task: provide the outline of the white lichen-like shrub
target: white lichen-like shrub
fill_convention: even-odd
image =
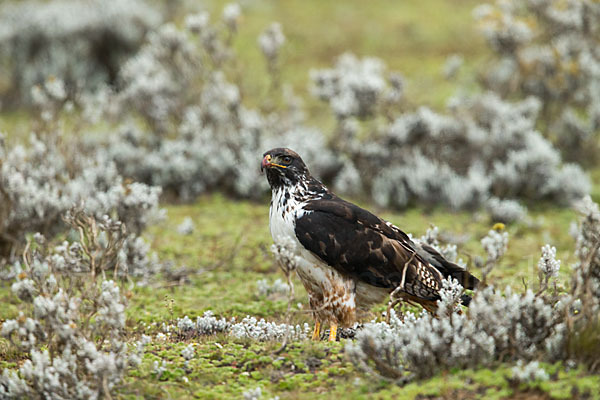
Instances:
[[[600,211],[597,203],[593,202],[589,196],[582,200],[577,206],[578,210],[582,216],[581,220],[575,232],[576,247],[575,254],[578,260],[574,267],[573,281],[572,283],[574,295],[587,303],[588,308],[596,312],[600,309]]]
[[[542,281],[547,281],[552,278],[557,278],[560,267],[561,261],[556,259],[556,248],[547,244],[542,247],[542,256],[538,262],[538,269],[540,273],[543,277]]]
[[[243,392],[242,395],[244,400],[260,400],[262,397],[262,391],[260,387],[257,387],[253,389],[249,389]]]
[[[233,318],[227,321],[225,318],[217,319],[211,311],[206,311],[202,317],[198,317],[195,322],[186,316],[177,319],[177,328],[185,337],[196,336],[203,336],[219,334],[225,334],[237,339],[247,339],[259,341],[282,341],[285,339],[298,341],[307,339],[310,332],[310,328],[308,324],[296,325],[266,321],[265,319],[258,319],[254,317],[247,316],[238,322]]]
[[[195,351],[194,344],[190,344],[184,348],[181,352],[181,355],[184,359],[184,366],[187,370],[189,367],[189,361],[193,359],[195,356]]]
[[[193,68],[202,60],[195,58],[194,47],[183,31],[179,30],[171,23],[167,23],[148,35],[148,39],[137,54],[125,63],[119,74],[122,88],[117,97],[120,102],[128,105],[128,112],[132,110],[136,111],[153,123],[155,129],[164,130],[168,128],[169,119],[173,113],[183,109],[187,99],[181,95],[192,82],[194,75]]]
[[[471,368],[491,366],[501,362],[516,362],[512,378],[516,383],[546,380],[549,376],[539,366],[539,361],[580,360],[595,369],[598,354],[591,350],[589,343],[597,341],[599,275],[596,251],[600,245],[600,215],[597,206],[588,196],[579,207],[583,216],[576,233],[576,254],[579,260],[573,270],[573,284],[569,293],[547,293],[548,281],[556,277],[560,267],[560,261],[556,259],[556,249],[548,244],[542,247],[542,255],[538,263],[540,287],[536,294],[530,289],[518,294],[508,286],[502,292],[491,285],[477,289],[467,309],[456,308],[463,290],[454,282],[445,282],[436,315],[425,313],[418,315],[407,313],[400,319],[392,308],[387,322],[370,322],[357,332],[355,341],[346,343],[346,351],[352,362],[364,371],[402,384],[412,379],[429,377],[441,371],[456,368]],[[482,243],[490,259],[498,260],[505,248],[506,242],[503,233],[492,231]],[[430,240],[435,231],[427,234],[425,240]]]
[[[164,359],[160,364],[156,359],[153,363],[153,368],[152,372],[154,376],[156,379],[160,379],[163,375],[168,369],[168,367],[166,362]]]
[[[266,297],[274,294],[285,295],[289,294],[290,288],[287,283],[284,282],[279,278],[272,283],[269,283],[267,279],[262,279],[257,281],[257,290],[260,297]]]
[[[237,3],[233,2],[227,4],[223,9],[222,15],[222,19],[228,28],[230,30],[234,32],[237,30],[237,25],[241,16],[241,6]]]
[[[482,281],[486,281],[487,277],[494,267],[495,268],[508,249],[508,233],[501,230],[491,229],[493,230],[488,231],[487,235],[480,240],[481,244],[487,255],[485,262],[482,264],[483,268],[481,276]]]
[[[202,317],[197,317],[196,321],[194,322],[186,316],[183,318],[177,320],[177,328],[184,332],[191,332],[200,336],[209,335],[213,335],[215,334],[229,331],[231,323],[225,320],[224,318],[218,319],[213,315],[212,311],[206,311]]]
[[[333,68],[311,71],[313,94],[327,102],[338,121],[334,139],[304,124],[298,99],[279,82],[279,55],[285,40],[280,25],[273,24],[259,37],[259,44],[267,62],[267,75],[271,84],[268,102],[255,110],[248,107],[240,77],[230,73],[238,61],[232,44],[235,37],[237,18],[226,18],[226,24],[211,22],[209,14],[205,12],[186,17],[185,31],[169,23],[152,32],[138,54],[127,62],[120,72],[121,90],[101,97],[107,110],[120,103],[117,121],[125,120],[131,110],[146,121],[150,131],[125,123],[120,124],[119,133],[99,145],[107,158],[114,161],[120,174],[144,183],[158,186],[186,201],[204,192],[218,190],[240,197],[259,197],[266,193],[268,186],[258,167],[263,151],[275,147],[289,147],[301,154],[313,174],[342,194],[361,195],[366,191],[379,206],[402,208],[415,204],[430,206],[442,203],[454,209],[476,208],[487,205],[490,198],[548,200],[567,205],[589,193],[590,184],[586,175],[577,165],[563,164],[559,151],[536,129],[541,103],[535,96],[516,102],[506,101],[493,92],[450,99],[447,114],[439,114],[426,107],[406,112],[402,107],[402,80],[397,74],[387,72],[383,61],[372,58],[360,59],[349,53],[342,56]],[[497,217],[507,221],[519,217],[523,211],[510,202],[496,203]],[[97,102],[84,100],[83,110],[96,109]],[[237,16],[238,8],[223,13]],[[286,107],[276,106],[278,98]]]
[[[501,1],[480,6],[473,11],[483,34],[496,56],[484,72],[486,86],[503,97],[534,96],[541,101],[543,109],[541,118],[569,161],[582,162],[593,160],[597,151],[595,139],[600,123],[600,54],[597,47],[597,39],[600,32],[600,7],[596,2],[588,0],[523,0]]]
[[[520,204],[518,201],[509,199],[501,199],[493,197],[488,200],[486,205],[491,217],[494,222],[499,222],[507,224],[524,220],[527,215],[527,208]]]
[[[17,145],[9,148],[0,137],[0,157],[3,161],[0,165],[0,234],[0,254],[7,255],[19,249],[25,241],[25,234],[37,232],[50,235],[65,229],[61,216],[74,205],[83,203],[83,209],[98,218],[108,215],[117,215],[118,219],[127,225],[128,232],[137,235],[150,223],[162,217],[157,203],[162,189],[135,182],[130,182],[122,178],[114,163],[98,152],[80,147],[81,143],[77,141],[67,144],[54,135],[46,135],[43,140],[32,134],[28,146]]]
[[[485,251],[487,255],[487,263],[496,263],[506,252],[508,248],[508,233],[495,230],[490,230],[486,236],[481,239],[481,244]]]
[[[269,322],[263,319],[258,319],[254,317],[247,316],[238,323],[232,324],[230,334],[234,337],[240,339],[250,339],[260,341],[283,341],[284,339],[298,341],[308,339],[310,332],[310,328],[308,324],[298,325],[281,324],[273,322]]]
[[[402,320],[392,318],[390,323],[370,323],[356,333],[356,340],[347,344],[346,349],[351,360],[363,370],[400,382],[413,376],[420,378],[429,377],[444,369],[457,368],[472,368],[492,365],[496,362],[522,359],[528,360],[546,356],[551,347],[554,355],[558,349],[563,350],[566,337],[561,329],[555,329],[563,314],[552,305],[528,291],[524,294],[516,294],[508,287],[503,294],[491,287],[487,287],[476,294],[470,304],[468,311],[463,313],[451,312],[457,297],[451,295],[444,298],[444,302],[451,300],[450,307],[440,307],[441,312],[436,316],[424,313],[418,317],[408,313]],[[452,289],[449,293],[460,293]]]
[[[177,232],[183,235],[190,235],[194,232],[195,226],[191,217],[185,217],[181,224],[177,226]]]
[[[518,103],[505,102],[492,92],[469,99],[457,98],[450,108],[450,115],[440,115],[427,108],[421,108],[414,112],[400,115],[380,134],[375,133],[368,144],[355,144],[354,156],[361,171],[372,172],[363,179],[370,187],[373,199],[382,206],[403,207],[416,203],[429,205],[440,201],[455,209],[481,207],[491,196],[516,198],[545,199],[568,205],[581,198],[590,191],[590,181],[580,168],[569,164],[563,165],[558,151],[535,128],[539,103],[533,97]]]
[[[433,225],[429,228],[428,228],[425,234],[416,240],[418,243],[427,245],[433,247],[437,251],[444,256],[444,258],[451,262],[456,263],[463,266],[463,261],[458,258],[457,245],[452,243],[446,243],[442,244],[440,238],[440,232],[438,227]]]
[[[86,158],[115,164],[118,174],[144,184],[158,186],[179,199],[190,200],[205,192],[218,190],[237,197],[254,198],[264,196],[269,188],[259,169],[261,153],[272,147],[290,147],[302,155],[313,174],[342,194],[360,196],[367,192],[379,206],[402,208],[415,204],[431,207],[441,203],[453,209],[471,209],[489,204],[495,218],[507,221],[520,217],[522,210],[508,200],[499,203],[493,199],[511,199],[547,200],[567,205],[589,193],[590,184],[586,174],[576,165],[563,163],[560,153],[547,138],[551,133],[539,131],[539,121],[546,111],[546,103],[535,93],[525,93],[520,101],[508,101],[499,90],[450,99],[447,113],[442,114],[425,107],[407,111],[403,106],[403,82],[399,74],[387,71],[385,64],[377,58],[359,58],[349,53],[342,55],[333,67],[311,71],[312,93],[328,104],[337,120],[336,130],[331,136],[305,125],[299,99],[280,81],[280,57],[285,38],[280,24],[272,24],[259,36],[257,50],[263,53],[267,65],[268,100],[249,99],[239,68],[234,43],[242,8],[233,2],[226,6],[220,19],[203,12],[187,16],[182,27],[169,22],[149,32],[142,47],[119,68],[116,87],[100,87],[95,93],[76,96],[75,102],[82,110],[82,115],[95,121],[108,120],[116,124],[116,133],[85,141],[97,150]],[[45,75],[30,92],[45,119],[53,119],[60,110],[74,107],[64,98],[69,89],[68,80],[50,79]],[[587,122],[580,121],[578,112],[572,111],[564,121],[569,130],[584,132]],[[526,26],[519,20],[508,30],[523,43],[530,39]],[[454,74],[460,59],[455,56],[448,67],[448,75]],[[140,116],[144,123],[133,123]],[[503,38],[497,45],[506,45]]]
[[[511,369],[512,375],[511,379],[518,383],[527,383],[532,382],[547,381],[549,377],[548,373],[540,366],[538,361],[532,361],[526,364],[525,365],[520,359],[515,366]]]
[[[451,100],[447,116],[423,107],[409,113],[401,110],[402,80],[395,74],[386,72],[383,62],[345,54],[332,69],[313,72],[315,94],[327,101],[338,118],[338,140],[330,139],[320,131],[304,125],[296,98],[288,90],[276,93],[290,109],[246,107],[239,79],[230,72],[236,63],[233,47],[240,7],[231,5],[223,12],[223,24],[213,23],[206,12],[188,16],[183,30],[169,23],[151,32],[141,50],[118,71],[119,87],[100,90],[93,95],[76,96],[84,115],[96,120],[112,117],[118,133],[64,143],[55,132],[34,137],[28,147],[3,148],[0,175],[2,254],[9,254],[23,242],[25,233],[38,231],[50,235],[62,228],[58,217],[70,207],[84,199],[86,210],[98,216],[115,213],[136,235],[157,215],[159,189],[186,201],[202,193],[217,190],[239,197],[263,197],[269,188],[258,167],[264,149],[285,146],[300,152],[313,174],[342,194],[360,196],[367,192],[378,205],[401,208],[414,204],[433,206],[441,202],[454,209],[473,208],[488,204],[495,219],[507,222],[521,217],[523,210],[508,199],[550,200],[568,204],[589,192],[589,180],[577,165],[562,164],[560,154],[535,128],[541,101],[531,98],[513,104],[492,93]],[[67,99],[69,85],[63,79],[46,77],[30,91],[42,121],[53,127],[62,113],[74,106]],[[267,72],[275,83],[280,72],[275,67],[284,39],[280,25],[271,25],[258,40],[267,61]],[[144,127],[128,122],[137,115],[147,122]],[[143,243],[136,239],[128,243],[142,249]]]
[[[18,399],[25,398],[98,399],[108,397],[115,391],[130,366],[139,364],[144,345],[148,342],[148,338],[142,338],[130,352],[126,342],[125,321],[126,298],[115,281],[104,278],[106,271],[118,271],[118,254],[123,244],[122,224],[106,219],[102,221],[86,220],[91,224],[81,235],[80,240],[50,248],[42,235],[36,235],[34,241],[29,242],[20,271],[12,287],[12,291],[22,302],[20,314],[16,319],[9,319],[2,324],[1,335],[9,340],[15,351],[23,351],[27,357],[17,370],[5,369],[0,379],[0,397]],[[90,233],[98,230],[103,232],[105,244],[101,245]]]
[[[133,111],[144,118],[151,129],[148,133],[133,125],[121,124],[118,135],[98,144],[106,156],[115,162],[120,173],[137,181],[159,186],[169,193],[187,201],[204,192],[218,190],[241,197],[259,197],[266,193],[268,186],[259,169],[261,154],[269,147],[284,146],[293,148],[302,154],[315,173],[326,178],[334,175],[339,167],[337,159],[328,148],[325,136],[316,129],[303,126],[294,105],[289,112],[263,114],[244,105],[241,89],[226,72],[236,57],[230,45],[235,29],[231,30],[234,19],[225,16],[237,12],[223,11],[228,26],[212,24],[207,13],[189,16],[186,23],[187,30],[182,30],[171,24],[166,24],[151,34],[137,55],[127,62],[120,72],[121,90],[109,95],[110,101],[104,101],[105,108],[109,109],[114,104],[121,104],[121,112],[111,116],[121,122]],[[283,41],[278,25],[272,25],[263,35],[260,42],[267,59],[269,76],[276,81],[278,72],[275,66],[278,50]],[[295,103],[294,95],[283,89],[284,102]],[[96,102],[85,103],[83,109],[95,108]]]
[[[28,0],[20,2],[5,2],[0,9],[0,67],[7,73],[13,95],[25,102],[31,103],[30,88],[43,82],[52,75],[65,81],[67,92],[72,96],[82,90],[93,90],[106,83],[115,83],[120,68],[125,60],[134,54],[141,44],[147,32],[157,26],[162,16],[144,0],[94,0],[83,2],[72,0],[61,0],[49,2]]]
[[[272,23],[258,38],[258,43],[268,63],[269,69],[274,73],[280,50],[286,40],[282,30],[281,24],[277,23]]]
[[[523,198],[571,204],[589,192],[591,183],[579,166],[563,163],[559,150],[536,129],[544,102],[532,95],[515,102],[506,100],[493,91],[467,97],[455,97],[448,100],[448,114],[439,114],[424,106],[406,113],[399,104],[386,101],[388,94],[397,90],[391,80],[387,78],[383,61],[370,58],[361,60],[350,54],[344,54],[338,61],[334,68],[312,71],[313,95],[327,102],[338,121],[337,132],[338,137],[332,146],[344,155],[342,159],[350,160],[352,168],[361,171],[361,175],[354,174],[352,181],[346,180],[340,187],[348,193],[357,192],[357,188],[369,190],[374,201],[381,206],[402,208],[416,203],[430,205],[441,202],[455,209],[481,207],[491,198]],[[505,209],[506,215],[498,215],[503,219],[517,218],[524,213],[513,204],[495,204]],[[352,118],[360,118],[368,122],[359,127],[355,124]]]
[[[352,362],[365,371],[401,384],[415,378],[425,378],[450,368],[473,368],[491,366],[499,362],[544,360],[553,361],[566,358],[569,335],[565,319],[570,312],[571,298],[568,294],[562,297],[545,295],[548,279],[557,271],[556,261],[550,247],[546,246],[539,262],[541,267],[540,290],[536,293],[529,289],[522,293],[516,293],[508,286],[502,292],[490,285],[477,289],[467,310],[459,305],[464,290],[456,280],[444,281],[435,315],[424,312],[419,315],[408,313],[400,318],[392,308],[387,322],[374,322],[366,324],[356,335],[356,340],[347,344],[346,349]],[[490,259],[496,263],[506,249],[507,235],[492,230],[482,243]],[[436,243],[436,229],[432,229],[420,240],[427,243]]]
[[[341,119],[351,117],[367,118],[373,116],[379,104],[385,100],[387,92],[395,89],[399,91],[398,100],[401,96],[401,85],[387,84],[388,78],[385,73],[385,66],[381,60],[376,58],[367,58],[359,59],[351,53],[346,53],[339,57],[334,68],[328,69],[314,70],[310,72],[312,84],[312,93],[320,99],[328,102],[335,115]],[[393,80],[390,75],[389,79]]]

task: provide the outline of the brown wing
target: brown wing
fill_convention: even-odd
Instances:
[[[463,283],[465,274],[477,280],[458,266],[449,262],[433,249],[426,250],[412,242],[408,236],[397,228],[356,205],[335,197],[327,200],[313,200],[305,208],[309,212],[296,221],[296,235],[303,246],[338,271],[374,286],[392,289],[402,286],[408,294],[424,300],[438,300],[442,279],[447,276],[459,275]]]

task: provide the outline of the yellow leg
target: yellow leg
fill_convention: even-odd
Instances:
[[[320,322],[318,321],[316,321],[312,336],[312,340],[315,341],[319,341],[320,339]]]
[[[330,342],[335,341],[336,341],[337,337],[337,328],[338,328],[337,324],[331,324],[330,328],[329,339]]]

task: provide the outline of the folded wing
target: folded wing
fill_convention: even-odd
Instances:
[[[403,291],[419,299],[431,301],[439,299],[439,291],[442,285],[442,279],[450,276],[456,278],[467,288],[474,288],[478,280],[462,268],[444,259],[442,255],[429,246],[420,246],[410,240],[406,234],[393,225],[381,219],[364,209],[335,197],[327,200],[313,200],[304,209],[308,212],[296,221],[296,235],[303,246],[337,271],[374,286],[393,290],[401,286]]]

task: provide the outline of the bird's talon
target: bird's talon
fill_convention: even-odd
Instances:
[[[329,337],[328,341],[333,342],[337,340],[337,330],[338,326],[334,324],[333,323],[330,327]]]
[[[312,340],[315,341],[319,341],[320,339],[320,322],[316,321],[312,336]]]

